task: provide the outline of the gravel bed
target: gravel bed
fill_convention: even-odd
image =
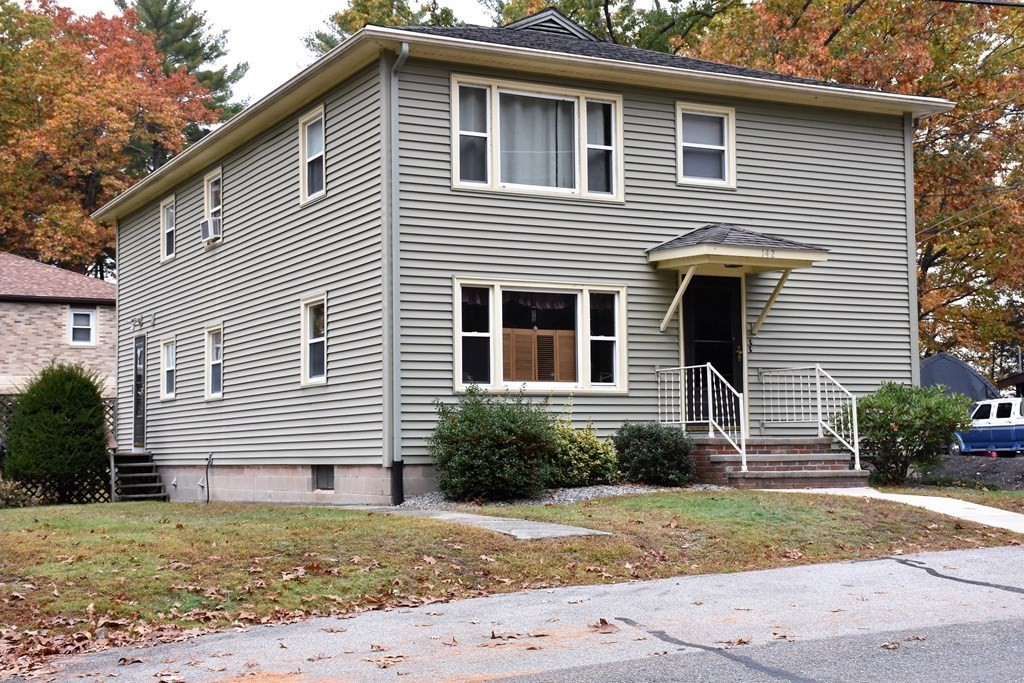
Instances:
[[[446,500],[441,492],[437,491],[408,498],[398,507],[420,509],[463,510],[484,507],[508,507],[525,505],[564,504],[572,504],[598,498],[668,491],[690,491],[721,490],[729,487],[706,484],[696,484],[684,488],[652,486],[633,484],[603,485],[575,488],[549,489],[535,499],[525,499],[513,501],[489,502],[478,504],[469,504]]]

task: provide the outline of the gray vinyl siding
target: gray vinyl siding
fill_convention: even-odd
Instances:
[[[158,206],[154,204],[121,222],[119,233],[120,344],[118,382],[121,405],[118,428],[123,446],[130,446],[132,430],[132,317],[145,316],[143,331],[147,336],[147,446],[162,464],[189,464],[204,460],[211,451],[218,464],[380,463],[383,440],[381,225],[381,94],[377,68],[373,65],[227,156],[221,163],[224,193],[223,242],[207,248],[200,243],[198,225],[203,213],[203,179],[201,175],[176,188],[176,257],[161,264]],[[300,207],[298,118],[322,102],[326,112],[326,196]],[[301,300],[327,292],[327,385],[301,386]],[[224,325],[223,399],[205,400],[205,326]],[[177,345],[176,398],[160,399],[160,341],[173,336]]]
[[[829,263],[793,273],[747,355],[752,432],[756,434],[760,408],[757,369],[820,364],[857,395],[871,391],[883,380],[911,382],[914,362],[911,291],[908,286],[907,205],[903,118],[652,90],[613,88],[554,79],[546,81],[624,95],[625,201],[621,203],[538,197],[451,189],[450,66],[410,60],[402,74],[400,86],[403,454],[414,462],[425,453],[424,440],[436,420],[432,399],[453,399],[453,276],[619,284],[627,286],[629,368],[628,395],[574,395],[573,404],[576,421],[592,420],[605,434],[625,421],[657,418],[655,368],[679,366],[679,328],[675,321],[665,334],[658,327],[675,291],[675,273],[649,266],[644,250],[681,233],[711,222],[728,222],[829,249]],[[736,107],[737,189],[729,190],[676,185],[675,106],[676,100]],[[754,323],[775,283],[778,273],[746,277],[746,324]],[[553,397],[556,408],[566,403],[565,395]],[[492,74],[519,81],[515,74]],[[482,73],[457,68],[455,73]]]

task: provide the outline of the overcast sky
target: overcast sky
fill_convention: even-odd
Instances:
[[[322,26],[328,16],[348,5],[346,0],[288,0],[273,2],[258,0],[193,0],[194,9],[206,12],[207,23],[217,30],[227,30],[228,63],[249,62],[249,73],[235,86],[235,98],[253,102],[283,83],[315,59],[301,43],[304,36]],[[458,17],[465,22],[489,25],[487,14],[475,0],[442,0],[441,4],[452,7]],[[58,0],[58,4],[69,7],[77,13],[90,15],[100,12],[110,15],[117,12],[113,0]]]

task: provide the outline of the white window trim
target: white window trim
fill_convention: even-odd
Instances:
[[[218,400],[223,398],[224,388],[224,359],[225,341],[223,329],[223,325],[214,325],[205,327],[204,342],[205,349],[204,354],[204,392],[206,400]],[[212,368],[213,363],[211,337],[214,332],[220,332],[221,338],[221,358],[219,362],[221,370],[221,391],[218,393],[211,392]]]
[[[518,280],[498,280],[456,276],[453,280],[453,338],[454,366],[453,387],[456,392],[464,392],[470,386],[462,381],[462,345],[461,290],[463,286],[490,289],[490,304],[489,335],[477,333],[470,336],[491,336],[491,382],[487,385],[477,385],[483,390],[493,392],[521,389],[526,394],[550,395],[555,394],[622,394],[628,392],[628,353],[627,286],[619,284]],[[503,288],[525,291],[568,293],[577,294],[577,382],[506,382],[498,377],[503,371],[503,339],[501,333],[501,292]],[[590,380],[590,318],[589,293],[616,293],[616,384],[592,384]]]
[[[590,91],[568,87],[556,87],[516,81],[451,74],[451,129],[452,185],[454,189],[480,190],[506,193],[617,202],[623,202],[624,186],[623,103],[622,96],[611,93]],[[501,183],[500,178],[500,108],[498,104],[498,91],[514,94],[576,101],[575,135],[576,175],[576,187],[571,189]],[[459,89],[460,85],[487,89],[487,153],[488,183],[461,181],[460,152]],[[612,104],[613,136],[613,193],[592,193],[588,192],[586,109],[587,100]]]
[[[165,261],[173,259],[176,255],[177,227],[178,220],[174,194],[160,202],[160,245],[161,261]],[[166,211],[167,207],[174,207],[174,225],[168,228],[166,220]],[[173,242],[174,250],[169,255],[167,252],[167,232],[174,232]]]
[[[677,184],[730,189],[736,189],[736,155],[735,108],[676,101],[676,152]],[[683,176],[683,129],[682,118],[684,113],[719,115],[725,118],[725,180],[706,179]],[[691,144],[687,146],[698,147]],[[720,149],[717,145],[714,149]]]
[[[173,337],[162,340],[160,346],[160,399],[171,399],[175,398],[175,386],[168,387],[166,380],[166,374],[168,370],[174,370],[174,382],[176,386],[177,379],[177,356],[176,339]],[[172,345],[175,347],[175,360],[173,368],[167,365],[167,357],[166,353],[167,347]]]
[[[327,383],[328,370],[327,365],[328,313],[327,294],[325,292],[303,299],[301,303],[301,328],[300,332],[301,354],[301,382],[302,386],[313,385],[323,385]],[[309,318],[308,314],[310,306],[323,303],[324,309],[325,326],[324,345],[324,373],[323,377],[311,378],[309,374],[308,356],[310,340],[307,336]]]
[[[69,307],[68,319],[68,329],[67,336],[69,345],[76,347],[95,347],[97,344],[97,309]],[[73,337],[73,333],[76,328],[74,324],[74,315],[88,314],[89,318],[90,341],[87,342],[75,341]]]
[[[204,219],[212,218],[211,213],[214,208],[219,209],[220,213],[222,235],[223,235],[224,215],[223,205],[224,197],[224,187],[222,169],[219,167],[204,176],[204,189],[203,193],[204,209]],[[211,185],[212,181],[219,178],[221,182],[221,204],[216,207],[210,205]]]
[[[327,182],[326,171],[326,124],[325,109],[322,105],[300,117],[298,124],[299,140],[300,193],[299,203],[304,204],[321,198],[326,195]],[[324,170],[323,187],[320,191],[313,194],[307,194],[307,165],[308,161],[306,153],[306,130],[308,125],[318,119],[322,120],[322,151],[320,155],[322,157]]]

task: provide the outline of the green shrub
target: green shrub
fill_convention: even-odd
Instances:
[[[4,463],[4,477],[23,483],[58,503],[74,502],[97,488],[101,490],[105,486],[107,462],[107,440],[100,380],[96,372],[79,365],[51,363],[30,381],[17,403],[7,438],[8,451]]]
[[[609,483],[617,479],[618,473],[617,455],[613,443],[599,439],[596,428],[591,424],[582,429],[574,429],[567,420],[558,420],[554,427],[551,445],[551,457],[546,478],[546,487],[578,487]]]
[[[652,423],[631,424],[626,422],[616,433],[613,440],[618,456],[620,470],[625,480],[653,484],[677,486],[689,483],[694,479],[693,443],[681,429]]]
[[[543,487],[554,422],[544,404],[535,404],[520,395],[493,397],[484,396],[477,387],[471,387],[452,405],[436,402],[439,420],[428,443],[437,474],[438,488],[451,500],[505,500],[535,496]]]
[[[859,426],[861,457],[873,466],[873,481],[880,484],[901,485],[905,483],[912,468],[919,472],[928,472],[941,464],[941,450],[951,440],[955,431],[969,427],[972,423],[969,414],[970,399],[960,395],[946,396],[944,387],[915,387],[893,383],[884,383],[875,393],[858,399],[857,410]]]

